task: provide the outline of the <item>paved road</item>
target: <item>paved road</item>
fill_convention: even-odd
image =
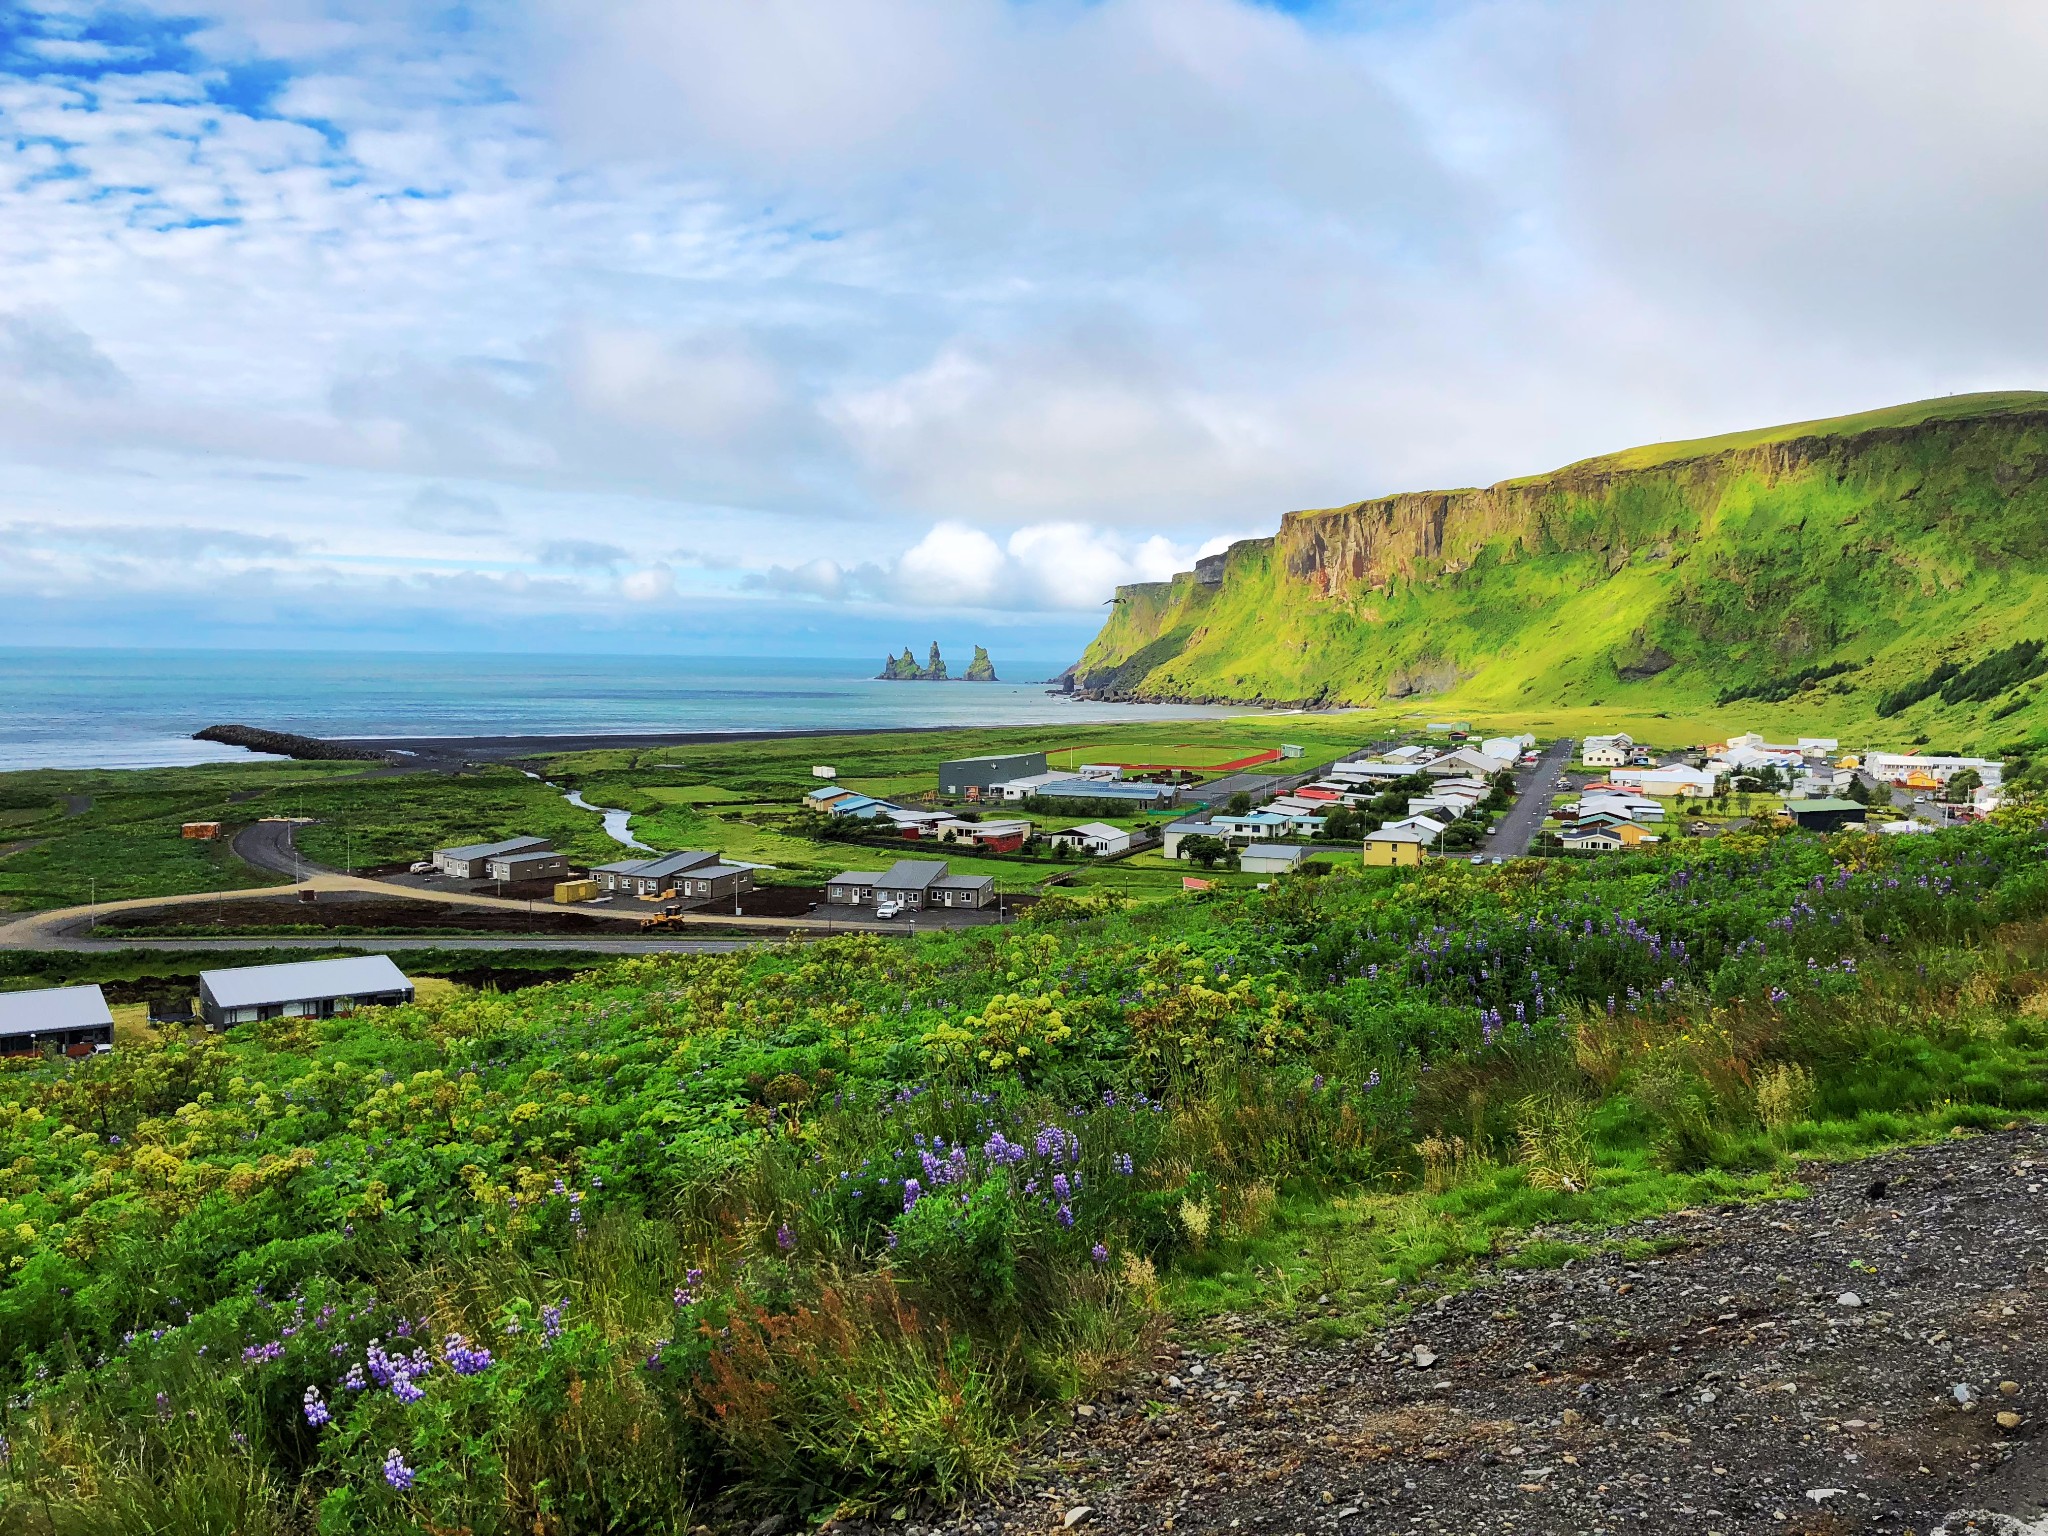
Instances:
[[[293,841],[295,825],[287,821],[259,821],[242,829],[231,839],[230,848],[235,856],[252,867],[296,879],[307,876],[337,873],[295,854]]]
[[[1517,774],[1518,795],[1515,802],[1497,823],[1495,832],[1483,845],[1486,856],[1505,858],[1526,855],[1549,810],[1552,795],[1560,780],[1564,768],[1571,760],[1575,744],[1574,739],[1563,739],[1545,748],[1537,764]]]

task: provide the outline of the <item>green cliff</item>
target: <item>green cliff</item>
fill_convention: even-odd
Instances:
[[[1882,712],[1899,727],[1967,734],[2043,724],[2034,653],[1991,669],[1986,681],[2011,683],[1983,699],[1925,685],[1939,666],[1962,668],[2015,644],[2048,637],[2048,393],[1960,396],[1844,418],[1631,450],[1485,488],[1409,493],[1284,516],[1275,537],[1243,541],[1170,581],[1119,588],[1111,617],[1072,671],[1077,689],[1158,699],[1367,704],[1422,695],[1474,710],[1586,705],[1656,711],[1821,697],[1831,724],[1880,719],[1879,702],[1924,690],[1911,704]]]
[[[992,682],[999,681],[991,660],[985,647],[976,644],[973,657],[964,675],[962,680],[978,682]]]

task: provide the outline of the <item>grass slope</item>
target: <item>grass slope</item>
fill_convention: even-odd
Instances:
[[[1886,721],[1875,701],[1946,659],[1964,664],[2019,640],[2048,637],[2048,394],[1959,397],[1841,419],[1634,450],[1480,491],[1435,493],[1293,516],[1278,538],[1237,545],[1219,587],[1184,579],[1128,589],[1078,668],[1084,683],[1164,698],[1307,699],[1363,704],[1425,699],[1430,713],[1588,709],[1700,719],[1726,712],[1734,729],[1773,722],[1819,725],[1860,739],[1988,744],[2041,727],[2040,677],[1986,701],[1925,701]],[[1720,710],[1719,698],[1830,665],[1846,669],[1781,703]],[[1442,530],[1424,559],[1388,557],[1389,531],[1439,505]]]

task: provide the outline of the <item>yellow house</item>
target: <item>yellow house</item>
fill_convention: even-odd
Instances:
[[[1417,866],[1423,858],[1423,836],[1411,828],[1394,828],[1366,834],[1363,845],[1363,862],[1366,867]]]
[[[1658,841],[1657,836],[1653,834],[1643,825],[1632,822],[1619,822],[1608,830],[1626,847],[1634,847],[1645,841]]]

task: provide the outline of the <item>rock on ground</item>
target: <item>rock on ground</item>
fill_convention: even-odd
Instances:
[[[1360,1342],[1316,1347],[1269,1321],[1238,1319],[1189,1347],[1174,1345],[1149,1370],[1041,1446],[1027,1476],[1001,1498],[938,1518],[931,1532],[1047,1532],[1084,1503],[1090,1531],[1394,1536],[1561,1533],[1585,1536],[1900,1533],[2047,1536],[2048,1456],[2038,1439],[2048,1402],[2048,1129],[2028,1126],[1805,1172],[1811,1198],[1686,1212],[1607,1233],[1671,1246],[1658,1257],[1630,1260],[1611,1252],[1552,1271],[1499,1271]]]

